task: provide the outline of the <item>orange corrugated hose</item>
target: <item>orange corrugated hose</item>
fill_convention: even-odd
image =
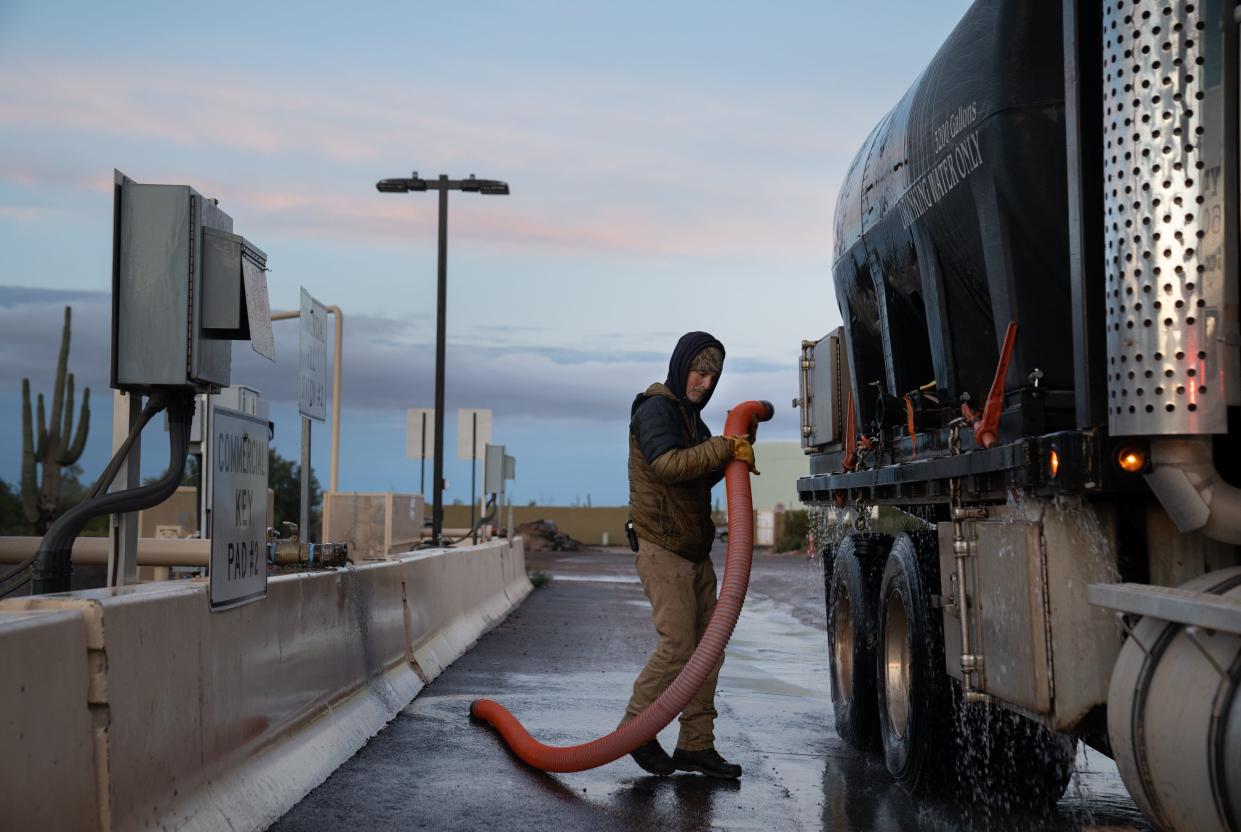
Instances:
[[[607,735],[587,743],[564,747],[549,746],[535,740],[509,711],[494,700],[477,699],[470,707],[471,716],[491,724],[520,759],[532,767],[549,772],[573,772],[591,769],[619,759],[650,740],[686,707],[720,659],[736,625],[748,587],[753,549],[753,521],[749,471],[746,462],[734,460],[726,465],[725,471],[728,505],[728,546],[721,588],[717,604],[704,634],[688,662],[670,686],[636,717]],[[752,423],[770,420],[774,412],[771,403],[751,400],[741,403],[731,410],[725,424],[724,435],[743,436],[750,432]]]

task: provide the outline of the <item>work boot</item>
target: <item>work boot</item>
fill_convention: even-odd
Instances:
[[[742,773],[742,767],[728,762],[713,748],[696,751],[690,751],[677,747],[670,761],[677,770],[698,772],[710,777],[721,779],[738,779]]]
[[[648,773],[660,776],[666,776],[672,774],[676,769],[672,760],[659,743],[657,739],[653,739],[634,750],[630,755],[639,766]]]

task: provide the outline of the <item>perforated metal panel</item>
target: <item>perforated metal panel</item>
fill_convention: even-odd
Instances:
[[[1104,4],[1104,101],[1109,427],[1114,435],[1218,433],[1226,431],[1223,350],[1224,277],[1223,240],[1221,43],[1217,24],[1206,26],[1202,3],[1183,0],[1108,0]]]

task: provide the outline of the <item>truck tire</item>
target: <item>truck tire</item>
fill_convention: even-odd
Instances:
[[[891,547],[881,581],[878,610],[878,637],[876,655],[877,699],[881,746],[889,774],[911,795],[939,791],[946,757],[954,748],[951,690],[945,670],[942,618],[931,606],[930,587],[938,587],[937,542],[933,533],[917,532],[898,536]]]
[[[827,600],[829,656],[833,708],[837,734],[847,743],[857,749],[873,749],[879,736],[876,703],[875,654],[877,639],[877,619],[875,607],[879,569],[887,543],[878,536],[848,536],[836,548],[830,566]]]

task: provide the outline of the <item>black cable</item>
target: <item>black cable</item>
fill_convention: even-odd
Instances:
[[[158,401],[153,397],[148,402],[130,433],[109,462],[104,471],[91,488],[84,499],[91,499],[107,489],[110,485],[137,436],[154,415],[165,406],[162,399]],[[31,568],[37,557],[37,551],[0,578],[0,586],[16,578],[23,572]],[[25,580],[0,594],[0,598],[6,597],[29,580],[29,575]]]
[[[109,461],[107,466],[86,495],[86,500],[97,496],[108,489],[124,461],[138,436],[146,425],[165,405],[165,397],[159,394],[150,397],[133,428]],[[10,573],[0,578],[0,586],[6,584],[34,565],[38,555],[37,551],[8,572]],[[17,591],[31,578],[27,574],[26,579],[4,591],[0,592],[0,599]]]
[[[145,486],[102,495],[91,501],[84,501],[67,512],[52,525],[45,539],[61,545],[77,537],[81,527],[93,517],[109,513],[125,513],[149,507],[167,498],[180,483],[188,450],[190,423],[194,407],[193,394],[187,394],[189,398],[168,402],[170,445],[169,467],[160,480]],[[170,491],[167,485],[171,480],[172,486]],[[160,498],[153,502],[152,497]]]
[[[422,550],[440,548],[446,546],[451,546],[461,542],[470,537],[485,524],[495,517],[497,508],[495,504],[495,494],[488,501],[487,506],[493,507],[492,511],[479,519],[469,531],[463,536],[454,540],[443,538],[439,540],[430,539],[415,546],[415,550]]]
[[[149,399],[136,423],[125,440],[109,462],[104,471],[91,488],[84,499],[92,499],[107,490],[140,432],[155,414],[166,406],[166,397],[158,393]],[[37,551],[0,579],[0,586],[14,579],[32,567],[37,558]],[[24,585],[28,577],[22,582],[0,593],[0,598],[5,597]]]
[[[159,481],[148,485],[86,499],[66,512],[51,525],[37,551],[33,570],[34,594],[68,591],[71,571],[71,556],[73,543],[83,526],[93,517],[105,514],[131,512],[159,504],[174,493],[182,478],[189,445],[189,434],[195,402],[193,392],[185,391],[168,401],[170,445],[170,457],[168,469]]]
[[[33,554],[21,562],[13,569],[3,576],[0,576],[0,584],[3,584],[17,577],[23,571],[29,569],[37,556]]]
[[[31,580],[32,576],[28,571],[24,578],[24,579],[15,584],[11,587],[0,592],[0,599],[6,598],[28,584]]]
[[[127,457],[134,442],[151,418],[166,406],[166,397],[158,392],[149,398],[138,419],[125,440],[109,462],[106,468],[87,494],[87,499],[93,498],[106,491],[111,485],[119,469]]]
[[[491,512],[480,518],[478,520],[465,535],[455,540],[448,541],[448,545],[454,545],[463,541],[467,538],[471,537],[488,522],[495,517],[496,511],[496,497],[492,494],[485,507],[493,508]]]

